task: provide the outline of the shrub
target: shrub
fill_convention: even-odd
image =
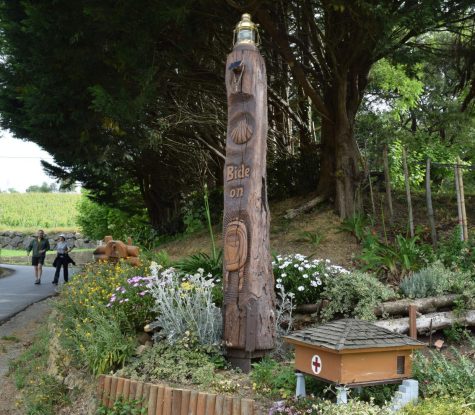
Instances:
[[[169,342],[175,342],[189,332],[197,336],[202,345],[212,345],[219,344],[221,340],[222,320],[221,310],[214,304],[212,292],[215,285],[214,280],[210,275],[204,276],[204,269],[200,269],[194,274],[180,274],[173,268],[169,268],[162,271],[160,267],[156,267],[160,275],[150,283],[150,291],[155,300],[155,310],[158,316],[157,321],[161,329],[158,336],[167,338]]]
[[[296,305],[312,303],[319,301],[324,285],[329,281],[339,276],[349,272],[342,267],[331,264],[330,260],[317,259],[309,260],[306,256],[298,254],[283,256],[277,255],[272,263],[274,276],[277,290],[283,285],[286,293],[294,294],[294,300]]]
[[[116,400],[111,408],[106,407],[101,405],[98,409],[95,415],[146,415],[147,411],[146,407],[140,407],[142,403],[140,400],[125,400],[122,396],[117,400]]]
[[[295,393],[296,379],[294,366],[287,364],[277,362],[277,361],[266,357],[259,362],[252,364],[252,370],[250,374],[250,378],[253,383],[253,389],[260,393],[273,398],[287,398]]]
[[[467,271],[474,275],[475,275],[475,238],[472,237],[469,241],[462,241],[460,237],[460,229],[458,226],[451,237],[445,240],[441,240],[436,251],[436,256],[448,267],[458,270]]]
[[[402,410],[401,415],[475,415],[474,402],[467,404],[462,398],[454,397],[443,397],[439,398],[429,398],[422,400],[418,405],[409,405]]]
[[[417,352],[414,357],[413,364],[413,375],[419,382],[421,391],[424,397],[461,396],[471,396],[471,401],[475,400],[475,360],[463,355],[456,348],[450,348],[452,357],[449,358],[438,352],[431,351],[430,356],[425,356],[421,353]]]
[[[404,296],[411,298],[424,298],[430,296],[439,295],[449,291],[450,282],[453,278],[453,272],[445,268],[441,262],[437,262],[403,279],[399,287]]]
[[[323,309],[321,315],[323,320],[327,321],[339,317],[356,317],[367,320],[375,320],[374,308],[382,302],[395,297],[395,293],[384,285],[375,277],[369,274],[360,272],[343,273],[336,278],[329,278],[323,290],[322,297],[330,302]]]
[[[388,406],[381,407],[371,402],[369,403],[352,399],[345,405],[338,405],[326,400],[322,400],[311,396],[306,398],[290,399],[276,403],[270,410],[269,415],[274,415],[282,413],[292,415],[389,415],[393,413]]]
[[[199,345],[190,334],[185,334],[182,338],[173,344],[163,341],[157,343],[151,348],[145,351],[141,356],[130,361],[128,365],[118,373],[121,375],[129,376],[134,379],[153,382],[170,382],[188,385],[188,384],[209,385],[215,380],[215,367],[212,361],[218,353],[216,349],[206,349]]]

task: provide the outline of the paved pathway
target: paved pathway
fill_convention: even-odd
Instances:
[[[4,265],[0,264],[4,268],[8,268],[16,271],[11,275],[0,279],[0,324],[14,315],[23,310],[30,305],[51,296],[56,295],[56,287],[52,283],[54,272],[54,267],[43,267],[42,283],[39,285],[35,285],[34,270],[32,266]],[[74,270],[70,269],[70,275],[74,273]],[[62,281],[62,270],[60,276],[60,281]]]

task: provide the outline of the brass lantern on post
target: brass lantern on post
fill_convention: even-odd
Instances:
[[[240,22],[236,26],[234,30],[234,46],[241,44],[248,44],[259,45],[259,40],[258,25],[251,21],[251,15],[247,13],[243,14]]]

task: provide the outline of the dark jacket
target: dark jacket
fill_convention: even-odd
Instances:
[[[55,267],[58,265],[58,261],[62,260],[63,261],[65,260],[66,262],[65,263],[68,264],[72,263],[73,265],[77,265],[76,264],[72,258],[67,254],[58,254],[54,260],[54,261],[52,265]],[[63,263],[64,265],[64,261]]]
[[[38,257],[45,256],[46,252],[46,251],[50,250],[50,246],[49,241],[46,237],[41,239],[35,238],[30,243],[27,249],[27,252],[33,251],[32,255],[34,256],[32,257]],[[43,249],[44,253],[40,253]]]

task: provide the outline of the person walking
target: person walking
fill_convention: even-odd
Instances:
[[[48,240],[45,236],[43,230],[39,230],[37,233],[37,237],[31,241],[27,249],[27,253],[29,257],[31,250],[32,252],[32,264],[35,270],[35,282],[34,284],[38,285],[41,283],[42,269],[47,251],[50,250],[50,245]]]
[[[68,253],[70,250],[66,242],[64,233],[59,235],[59,240],[55,248],[57,252],[57,255],[53,263],[56,269],[54,276],[53,284],[58,285],[60,271],[63,266],[63,274],[64,282],[67,283],[68,281],[68,266],[69,262],[73,262],[69,256]]]

